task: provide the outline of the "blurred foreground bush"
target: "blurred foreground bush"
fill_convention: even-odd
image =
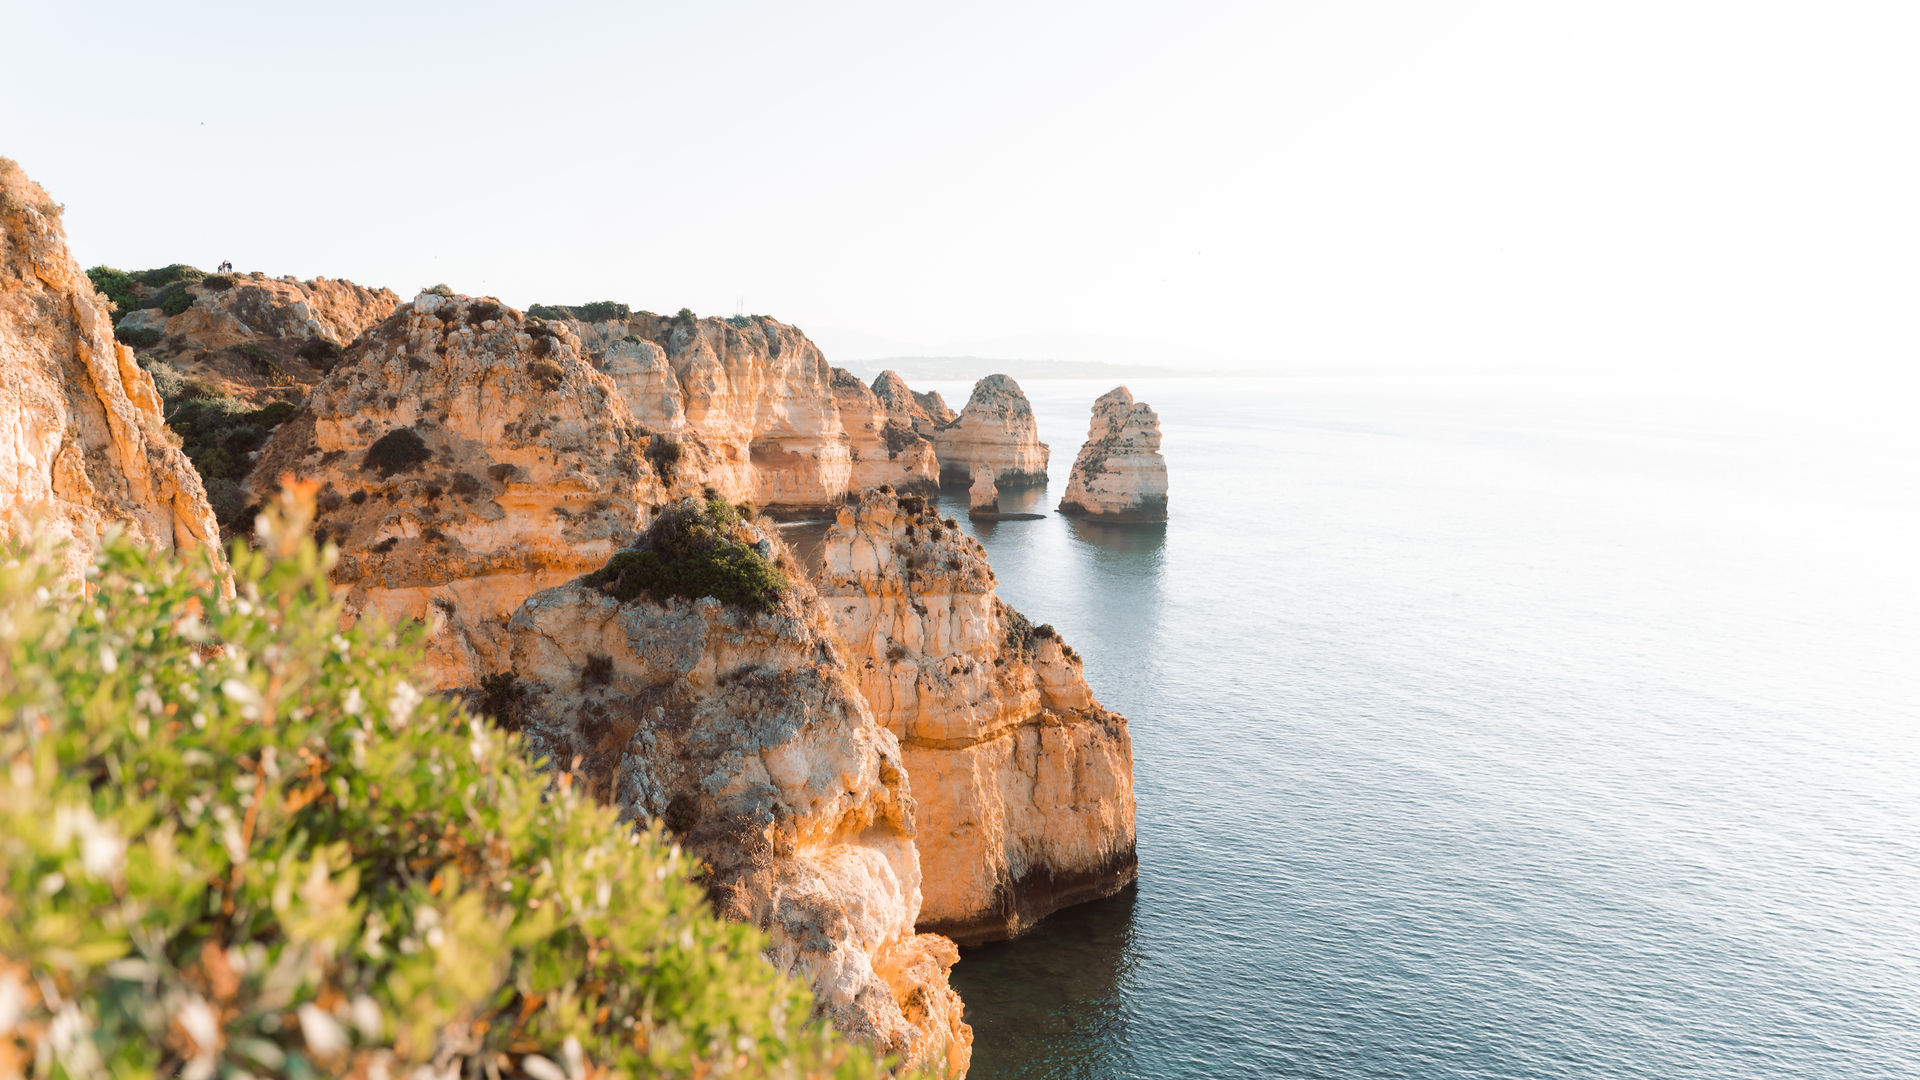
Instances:
[[[58,581],[56,553],[34,540],[10,544],[0,570],[0,1076],[526,1076],[550,1080],[602,1075],[864,1077],[882,1071],[869,1052],[809,1022],[809,993],[762,961],[760,933],[712,916],[688,861],[654,832],[636,833],[606,808],[523,760],[513,739],[410,684],[413,642],[365,623],[343,633],[325,578],[330,558],[305,537],[311,498],[288,494],[260,520],[261,551],[234,547],[232,600],[207,569],[162,561],[122,540],[107,542],[85,589]]]

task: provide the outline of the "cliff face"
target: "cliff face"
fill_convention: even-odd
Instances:
[[[356,615],[420,619],[435,627],[427,646],[426,679],[438,688],[470,687],[507,664],[505,621],[526,597],[598,567],[638,530],[642,508],[659,504],[668,493],[646,458],[646,443],[612,383],[582,360],[577,339],[564,326],[535,324],[496,301],[422,293],[355,344],[310,395],[303,410],[275,431],[250,479],[256,497],[284,471],[321,482],[317,529],[341,548],[333,576]]]
[[[925,878],[920,927],[967,944],[1013,936],[1054,910],[1117,892],[1136,877],[1131,747],[1125,718],[1101,708],[1085,684],[1079,660],[1049,627],[1036,629],[994,595],[995,579],[980,546],[928,511],[923,499],[870,493],[842,509],[824,544],[817,588],[875,717],[898,737],[919,810],[917,842]]]
[[[1161,434],[1157,415],[1150,406],[1135,401],[1124,385],[1098,398],[1093,408],[1088,439],[1077,456],[1059,512],[1115,521],[1162,521],[1167,518],[1167,464],[1160,453]]]
[[[73,541],[66,564],[75,576],[90,559],[90,540],[111,525],[125,528],[145,544],[168,551],[219,545],[219,534],[201,482],[185,456],[169,442],[153,380],[136,363],[132,351],[114,340],[107,304],[71,257],[53,200],[11,161],[0,157],[0,373],[0,536],[11,536],[21,514],[44,514],[55,532]]]
[[[259,339],[302,341],[320,337],[340,345],[348,343],[392,313],[400,298],[389,289],[369,289],[351,282],[318,278],[307,282],[288,277],[276,279],[241,275],[214,275],[185,286],[193,303],[179,314],[168,317],[158,308],[147,308],[128,313],[121,323],[131,328],[152,328],[188,347],[212,351]]]
[[[817,348],[796,328],[759,315],[735,324],[729,320],[667,318],[640,313],[629,319],[628,335],[659,347],[675,378],[686,429],[713,451],[705,480],[729,498],[769,506],[825,506],[837,502],[853,481],[852,445],[835,406],[831,370]],[[650,427],[667,419],[643,408],[635,417]]]
[[[832,370],[834,401],[843,426],[849,435],[852,463],[850,489],[855,492],[887,484],[904,492],[937,493],[939,484],[939,466],[932,443],[910,425],[893,418],[875,393],[849,372],[837,368]]]
[[[951,424],[957,417],[937,392],[920,393],[912,391],[896,372],[889,370],[883,372],[873,381],[872,390],[889,418],[911,428],[917,433],[931,440],[940,427]]]
[[[944,484],[969,484],[975,470],[988,469],[1001,487],[1017,487],[1045,483],[1050,447],[1039,441],[1032,407],[1015,380],[1005,375],[991,375],[976,383],[968,403],[953,423],[941,425],[933,435]]]
[[[660,820],[711,869],[707,885],[722,915],[759,926],[772,936],[772,962],[811,980],[820,1010],[841,1030],[916,1062],[935,1063],[952,1077],[965,1073],[972,1037],[946,975],[959,954],[950,940],[915,930],[923,878],[913,844],[915,809],[896,738],[875,721],[849,680],[818,602],[782,555],[795,580],[771,609],[755,612],[711,598],[620,599],[583,581],[566,584],[531,597],[510,621],[512,657],[522,690],[513,707],[534,755],[551,757],[633,817]],[[776,549],[772,541],[749,526],[763,550]]]

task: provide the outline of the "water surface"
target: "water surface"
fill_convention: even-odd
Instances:
[[[1073,642],[1102,701],[1133,718],[1141,878],[1129,894],[1057,915],[1020,941],[968,950],[954,974],[976,1033],[975,1080],[1009,1077],[1920,1077],[1920,491],[1920,445],[1897,404],[1863,393],[1478,378],[1130,380],[1163,415],[1173,517],[1165,527],[1103,527],[1061,518],[969,526],[988,547],[1004,598]],[[1023,499],[1051,511],[1103,383],[1027,384],[1054,460],[1052,489]],[[933,385],[958,405],[966,386]]]

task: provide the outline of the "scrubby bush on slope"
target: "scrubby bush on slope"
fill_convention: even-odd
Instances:
[[[690,497],[664,509],[634,548],[617,552],[605,566],[584,578],[588,586],[603,587],[623,603],[646,593],[659,600],[671,596],[695,599],[708,596],[758,612],[774,605],[788,582],[769,560],[769,553],[757,548],[738,511],[723,500],[712,496],[704,502]]]
[[[53,552],[16,545],[0,563],[0,905],[0,1075],[411,1075],[422,1064],[435,1076],[587,1076],[600,1066],[635,1075],[875,1076],[869,1053],[808,1024],[808,993],[761,960],[759,932],[714,918],[683,859],[654,833],[636,834],[562,779],[556,786],[521,757],[514,740],[405,681],[416,662],[408,640],[365,623],[343,633],[325,578],[330,559],[304,537],[312,502],[288,496],[263,519],[258,552],[235,545],[231,601],[206,569],[160,563],[122,540],[108,543],[86,588],[60,585]]]

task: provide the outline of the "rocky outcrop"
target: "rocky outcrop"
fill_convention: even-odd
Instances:
[[[975,472],[969,492],[969,505],[970,515],[990,515],[998,513],[998,488],[990,470],[981,469]]]
[[[930,396],[933,412],[896,375],[884,374],[871,390],[846,371],[829,367],[817,347],[796,328],[767,317],[700,318],[627,312],[624,305],[604,302],[570,308],[535,306],[573,328],[589,358],[615,382],[635,419],[651,431],[670,434],[684,442],[685,470],[727,497],[769,507],[820,509],[837,505],[845,494],[884,484],[911,491],[936,489],[939,465],[930,436],[941,421],[953,418],[936,394]]]
[[[937,392],[913,392],[896,372],[888,369],[877,376],[872,385],[872,390],[889,418],[911,428],[917,433],[929,439],[943,426],[951,424],[957,417]]]
[[[1013,378],[997,374],[982,379],[975,385],[968,403],[953,423],[940,426],[933,436],[944,484],[969,484],[975,471],[987,469],[1002,488],[1043,484],[1047,478],[1049,447],[1038,439],[1037,425],[1028,400]]]
[[[874,391],[845,369],[834,368],[832,385],[835,403],[842,424],[849,436],[852,467],[850,490],[859,491],[885,484],[904,492],[936,493],[939,485],[939,466],[932,443],[909,424],[892,417]]]
[[[851,683],[821,606],[777,541],[755,525],[716,525],[710,517],[699,527],[728,532],[743,545],[771,556],[789,579],[777,600],[759,610],[707,596],[694,600],[639,591],[623,602],[618,577],[571,582],[531,597],[512,618],[509,629],[518,693],[512,708],[533,753],[559,762],[632,818],[660,821],[709,867],[708,889],[722,915],[759,926],[772,937],[771,961],[812,981],[818,1007],[840,1030],[954,1077],[965,1073],[972,1037],[946,976],[959,955],[951,940],[914,929],[921,905],[922,872],[913,843],[916,810],[897,741],[873,716]]]
[[[11,161],[0,157],[0,374],[0,537],[11,536],[27,517],[42,516],[54,534],[69,541],[66,570],[77,577],[91,557],[91,541],[109,527],[125,528],[145,544],[167,551],[219,546],[219,533],[201,482],[188,460],[169,440],[153,379],[138,366],[131,350],[114,340],[107,298],[98,295],[69,252],[60,222],[61,209]]]
[[[1136,402],[1124,385],[1100,397],[1094,405],[1088,438],[1077,456],[1059,512],[1112,521],[1162,521],[1166,520],[1168,484],[1166,462],[1160,452],[1161,436],[1157,414],[1145,403]]]
[[[649,439],[634,422],[613,382],[587,364],[570,329],[526,319],[497,301],[425,292],[355,343],[309,396],[303,410],[275,431],[250,479],[256,497],[284,472],[321,482],[317,531],[340,546],[333,579],[345,589],[349,613],[429,622],[425,679],[438,688],[470,687],[507,666],[505,621],[527,597],[598,567],[639,530],[643,509],[660,504],[670,493],[648,459]]]
[[[185,286],[193,301],[184,311],[165,319],[160,328],[164,335],[194,349],[216,350],[251,341],[272,340],[303,342],[317,337],[344,346],[394,312],[400,298],[389,289],[369,289],[351,282],[318,278],[307,282],[288,276],[277,279],[250,275],[212,275]],[[161,310],[149,308],[128,314],[134,325],[146,325]]]
[[[1131,746],[1125,718],[1101,708],[1084,681],[1079,657],[1048,627],[1035,627],[994,595],[995,579],[979,544],[930,512],[924,499],[871,492],[841,510],[825,540],[816,585],[874,716],[898,737],[919,810],[917,844],[924,876],[920,927],[966,944],[1014,936],[1058,908],[1115,893],[1136,875]]]

